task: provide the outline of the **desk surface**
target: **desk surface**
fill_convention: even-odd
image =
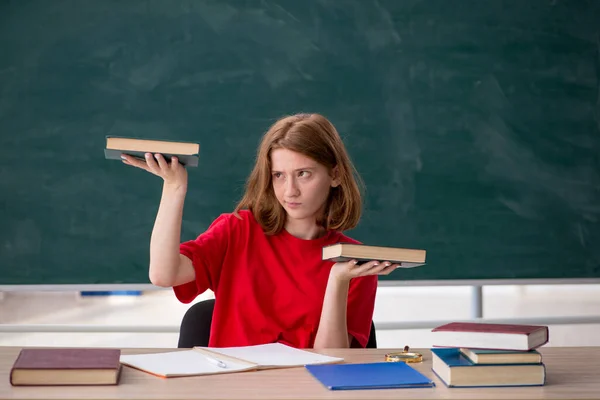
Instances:
[[[9,382],[9,371],[21,348],[14,347],[0,347],[0,398],[5,399],[73,399],[140,399],[204,399],[354,399],[360,398],[391,399],[406,398],[509,399],[600,398],[600,347],[540,348],[547,371],[547,384],[541,387],[481,388],[449,389],[431,372],[431,354],[429,350],[419,350],[425,355],[423,363],[411,364],[422,373],[433,378],[437,386],[433,388],[342,391],[328,391],[303,368],[268,370],[219,375],[164,379],[124,366],[119,385],[102,387],[12,387]],[[349,363],[382,361],[386,352],[393,351],[389,349],[331,349],[321,353],[342,357]],[[175,350],[170,349],[123,349],[123,354],[145,353]]]

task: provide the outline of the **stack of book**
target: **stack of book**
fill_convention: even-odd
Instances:
[[[547,343],[549,338],[548,326],[455,322],[437,327],[433,329],[434,346],[432,350],[432,371],[449,387],[481,387],[504,386],[540,386],[545,384],[546,372],[542,356],[536,349]]]

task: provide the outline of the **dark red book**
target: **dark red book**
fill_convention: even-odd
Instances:
[[[114,385],[118,383],[121,367],[119,349],[94,348],[28,348],[22,350],[13,365],[10,375],[10,382],[12,386],[47,385]]]
[[[450,347],[484,349],[528,351],[539,347],[547,343],[549,339],[549,332],[547,326],[542,326],[511,324],[498,324],[463,322],[455,322],[436,327],[432,330],[434,347]]]

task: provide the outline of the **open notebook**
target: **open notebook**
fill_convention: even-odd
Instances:
[[[342,362],[343,358],[332,357],[298,349],[278,343],[240,347],[219,348],[197,347],[187,350],[147,354],[121,355],[120,363],[164,378],[173,377],[203,375],[229,373],[263,369],[297,367],[311,365],[328,364]]]

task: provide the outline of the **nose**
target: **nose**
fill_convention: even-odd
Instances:
[[[295,178],[291,177],[293,178],[287,179],[287,180],[285,184],[285,196],[288,197],[295,197],[299,195],[299,189]]]

